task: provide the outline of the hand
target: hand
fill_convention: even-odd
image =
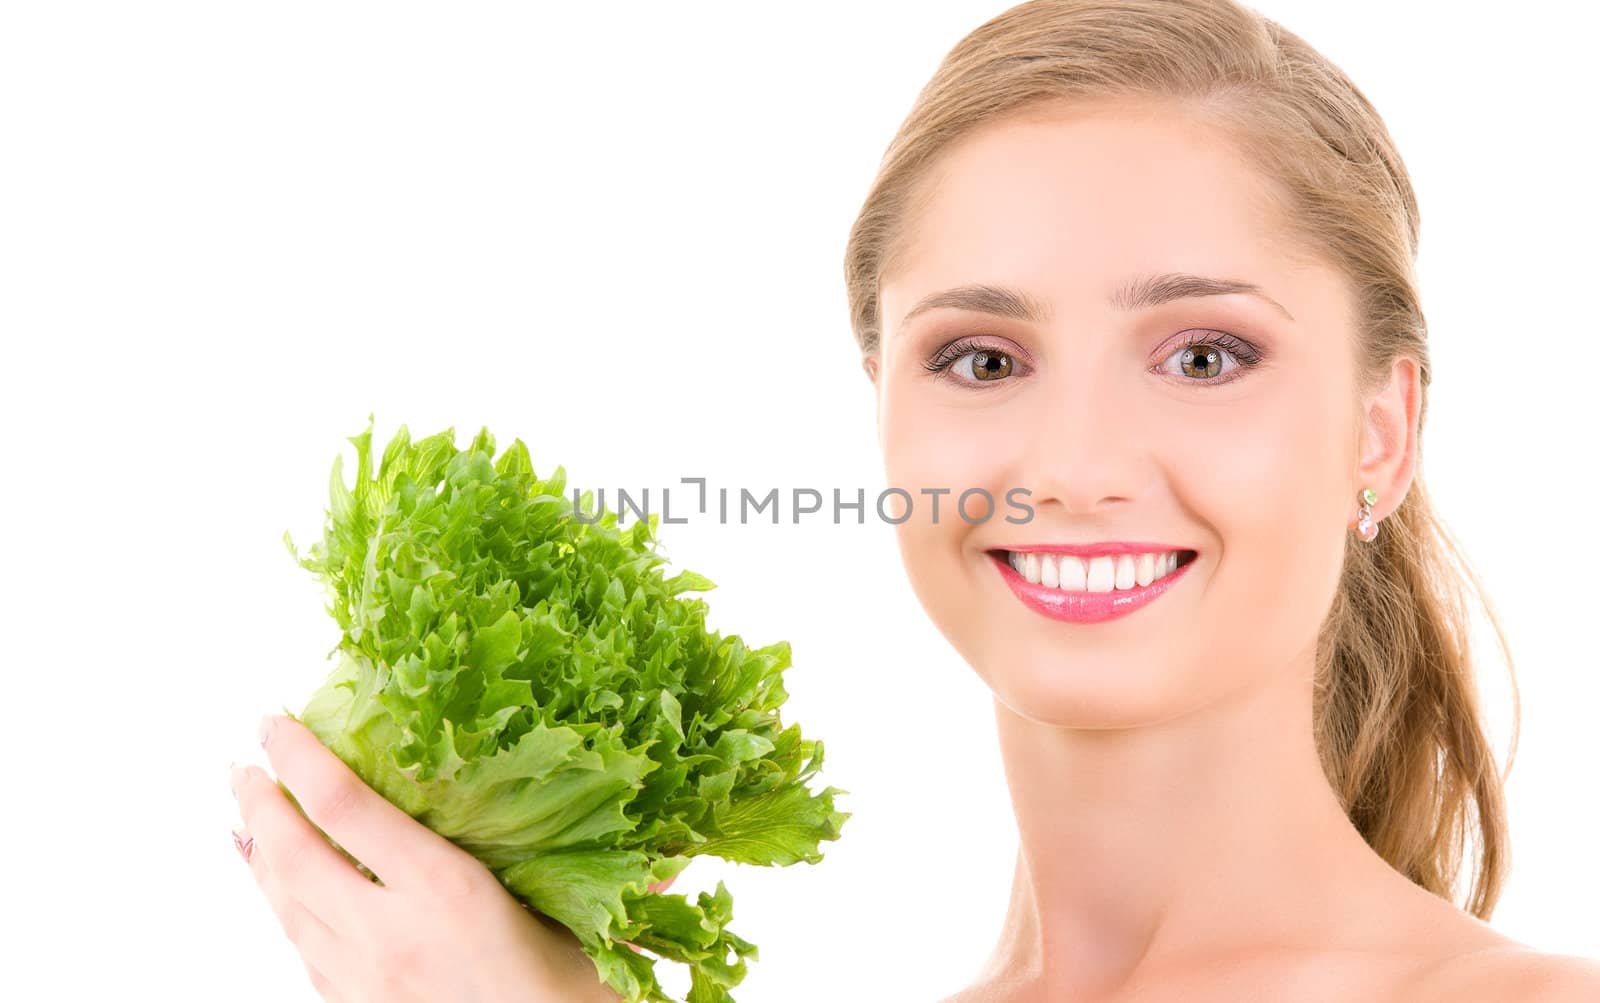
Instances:
[[[263,721],[263,744],[278,779],[304,810],[304,815],[263,770],[256,767],[234,767],[231,781],[245,829],[234,837],[285,933],[299,952],[315,990],[330,1003],[400,1002],[449,1000],[476,1003],[547,1000],[617,1003],[618,995],[605,984],[569,929],[519,903],[479,861],[395,807],[365,783],[300,723],[278,715]],[[371,882],[318,831],[317,826],[383,882]]]

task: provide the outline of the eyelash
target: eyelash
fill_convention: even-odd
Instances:
[[[1188,335],[1163,359],[1162,363],[1188,348],[1203,344],[1212,345],[1221,349],[1234,359],[1237,364],[1228,374],[1206,379],[1180,378],[1187,383],[1213,385],[1231,382],[1262,361],[1263,355],[1253,344],[1223,332],[1195,331]],[[939,378],[947,378],[947,372],[954,363],[966,355],[978,352],[1006,355],[1015,359],[1015,355],[1001,347],[973,338],[963,338],[944,347],[925,363],[925,369]],[[958,382],[972,384],[980,381],[958,378]]]

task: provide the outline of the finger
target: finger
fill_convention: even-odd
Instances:
[[[356,919],[377,889],[331,846],[262,770],[252,766],[233,769],[234,790],[244,824],[253,838],[252,867],[259,861],[267,863],[287,894],[326,924],[344,932],[357,927]]]
[[[679,875],[675,875],[663,881],[650,884],[647,886],[647,890],[652,893],[664,893],[676,880]],[[630,942],[623,941],[622,943],[638,952],[643,951],[638,946]]]
[[[316,916],[292,895],[252,837],[247,837],[239,850],[245,857],[254,879],[266,898],[285,935],[295,947],[307,968],[316,972],[313,984],[320,978],[325,979],[324,971],[339,960],[338,938],[331,928]]]
[[[647,887],[649,892],[656,893],[662,893],[669,889],[679,875],[675,875],[663,881],[650,884]]]
[[[411,875],[435,874],[456,866],[465,852],[421,824],[370,787],[304,725],[287,716],[275,715],[263,720],[263,744],[278,778],[286,785],[311,821],[388,885]]]

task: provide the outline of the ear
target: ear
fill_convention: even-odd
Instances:
[[[1421,393],[1420,370],[1415,360],[1407,356],[1398,356],[1393,363],[1387,382],[1366,404],[1361,458],[1354,490],[1349,525],[1355,527],[1360,489],[1371,486],[1379,497],[1372,509],[1372,520],[1379,521],[1398,508],[1409,488],[1415,470]]]
[[[874,388],[874,395],[875,420],[881,448],[882,442],[882,398],[880,378],[881,362],[881,348],[875,348],[862,356],[862,366]]]

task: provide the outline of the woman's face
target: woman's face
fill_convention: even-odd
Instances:
[[[1292,670],[1310,668],[1318,629],[1337,587],[1345,536],[1359,501],[1360,426],[1355,403],[1351,302],[1343,278],[1324,266],[1293,260],[1279,239],[1265,188],[1218,136],[1158,108],[1103,110],[992,123],[946,151],[925,185],[905,246],[880,285],[883,342],[871,360],[888,484],[912,495],[911,515],[895,530],[911,583],[935,624],[1010,709],[1037,721],[1071,727],[1121,727],[1169,719]],[[1162,593],[1124,615],[1096,622],[1051,617],[1022,599],[993,551],[1109,542],[1195,551]],[[1278,304],[1241,292],[1149,301],[1151,291],[1184,292],[1176,273],[1252,284]],[[905,319],[927,296],[976,285],[1015,293],[923,310]],[[1067,603],[1083,601],[1117,559],[1099,569],[1054,558],[1056,580],[1077,571],[1086,587]],[[954,502],[967,489],[984,489],[996,502],[992,517],[981,495],[971,494],[962,519]],[[1133,557],[1135,583],[1164,570]]]

